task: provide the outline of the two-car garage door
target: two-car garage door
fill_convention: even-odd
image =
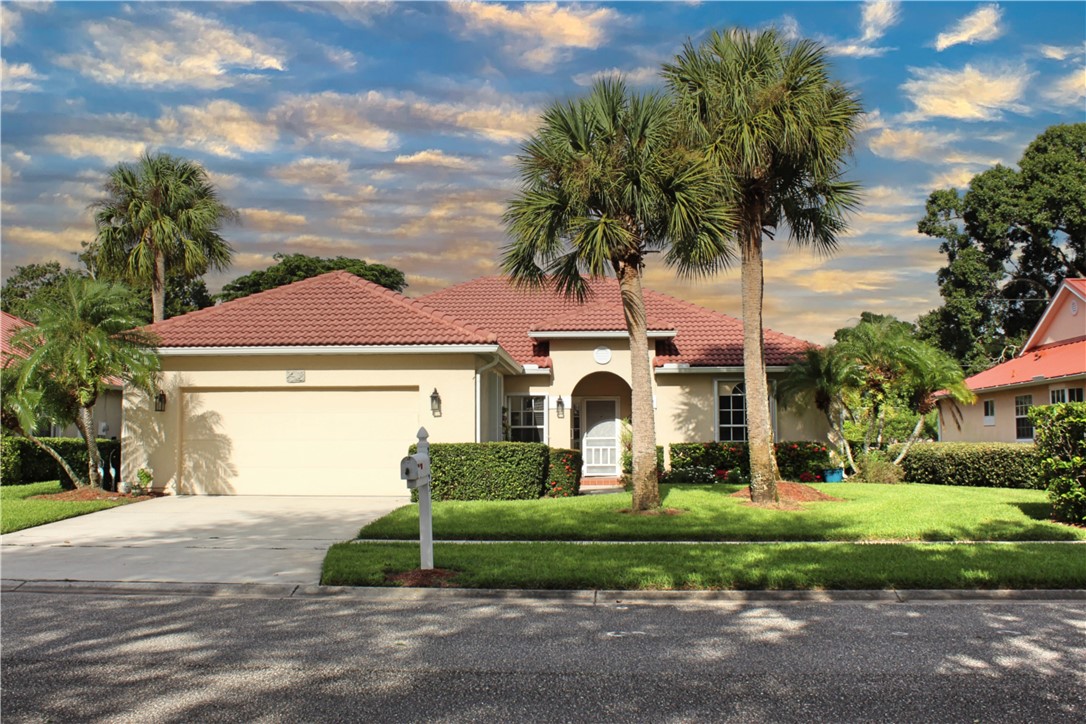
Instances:
[[[405,495],[406,486],[398,477],[398,463],[416,437],[418,426],[418,389],[209,389],[184,391],[182,415],[181,494],[288,495]]]

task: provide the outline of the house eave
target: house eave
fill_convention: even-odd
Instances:
[[[681,364],[670,363],[655,368],[655,374],[740,374],[744,372],[744,366],[697,366],[686,364]],[[777,366],[766,366],[766,372],[783,373],[788,369],[788,366],[775,365]]]
[[[529,331],[526,336],[535,339],[627,339],[629,335],[628,331],[613,330],[599,331]],[[663,339],[674,338],[677,334],[677,330],[656,330],[647,332],[647,338],[652,339]]]
[[[976,388],[970,388],[973,393],[979,397],[988,394],[1031,387],[1043,386],[1080,380],[1086,380],[1086,371],[1050,377],[1037,377],[1020,382]],[[944,393],[935,395],[936,400],[946,399],[950,396]]]
[[[506,367],[517,373],[523,373],[523,366],[513,360],[501,346],[496,344],[437,344],[433,345],[320,345],[298,346],[216,346],[160,347],[155,350],[160,357],[233,356],[335,355],[389,355],[414,354],[496,354]]]

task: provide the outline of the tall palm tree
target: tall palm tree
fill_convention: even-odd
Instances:
[[[829,425],[831,442],[853,470],[857,469],[843,427],[844,415],[848,413],[845,396],[848,391],[856,388],[859,383],[860,367],[847,357],[836,353],[834,348],[808,347],[802,358],[790,365],[784,377],[777,386],[777,393],[785,406],[811,406],[823,413]]]
[[[222,270],[229,268],[233,250],[218,232],[223,224],[237,219],[236,212],[222,203],[204,168],[197,163],[162,153],[145,153],[135,164],[121,163],[112,169],[105,184],[106,197],[94,203],[97,234],[95,241],[98,267],[107,271],[122,271],[128,278],[150,284],[154,322],[164,319],[164,302],[167,268],[182,269],[187,277],[198,277],[209,269]]]
[[[12,337],[12,347],[25,358],[19,364],[18,388],[52,395],[52,411],[61,423],[74,422],[88,448],[88,485],[101,488],[99,469],[101,462],[93,427],[92,408],[112,377],[151,392],[160,365],[153,349],[154,339],[139,328],[138,301],[126,286],[76,276],[69,280],[59,298],[46,303],[41,311],[38,326],[19,329]],[[73,480],[77,486],[83,481]]]
[[[757,503],[777,501],[776,484],[779,475],[774,453],[763,345],[763,243],[785,226],[792,242],[827,254],[836,248],[838,234],[845,229],[845,216],[858,202],[858,186],[841,179],[845,158],[849,155],[862,110],[854,94],[829,78],[824,49],[807,39],[789,43],[773,30],[756,33],[741,30],[718,31],[698,47],[688,43],[674,62],[664,66],[664,76],[676,96],[690,133],[709,161],[732,181],[731,203],[736,214],[742,273],[742,312],[744,324],[744,364],[751,471],[751,497]]]
[[[571,299],[584,300],[590,291],[586,277],[617,276],[631,350],[634,510],[646,510],[660,506],[655,449],[655,431],[642,277],[646,254],[666,250],[666,259],[682,268],[704,268],[723,263],[728,257],[728,219],[717,202],[722,193],[720,181],[700,158],[683,152],[675,143],[672,106],[664,96],[631,94],[621,80],[602,80],[585,97],[552,105],[543,115],[540,129],[527,141],[518,160],[523,187],[509,203],[505,218],[512,239],[503,252],[503,270],[514,282],[531,287],[551,286]]]

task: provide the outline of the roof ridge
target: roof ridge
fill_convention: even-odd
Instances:
[[[1086,341],[1086,334],[1081,336],[1037,346],[1030,349],[1018,357],[1022,357],[1063,346],[1077,344]]]
[[[664,298],[671,301],[694,309],[700,312],[728,319],[737,323],[743,326],[743,320],[738,317],[706,307],[702,305],[661,292],[646,287],[645,291]],[[763,325],[763,334],[768,333],[801,343],[808,346],[813,344],[809,341],[770,328]]]

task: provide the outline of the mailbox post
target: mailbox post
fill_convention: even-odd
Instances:
[[[405,480],[408,488],[418,491],[421,569],[425,570],[433,570],[433,557],[431,479],[428,434],[425,428],[420,428],[417,434],[418,441],[416,454],[402,458],[400,467],[401,479]]]

